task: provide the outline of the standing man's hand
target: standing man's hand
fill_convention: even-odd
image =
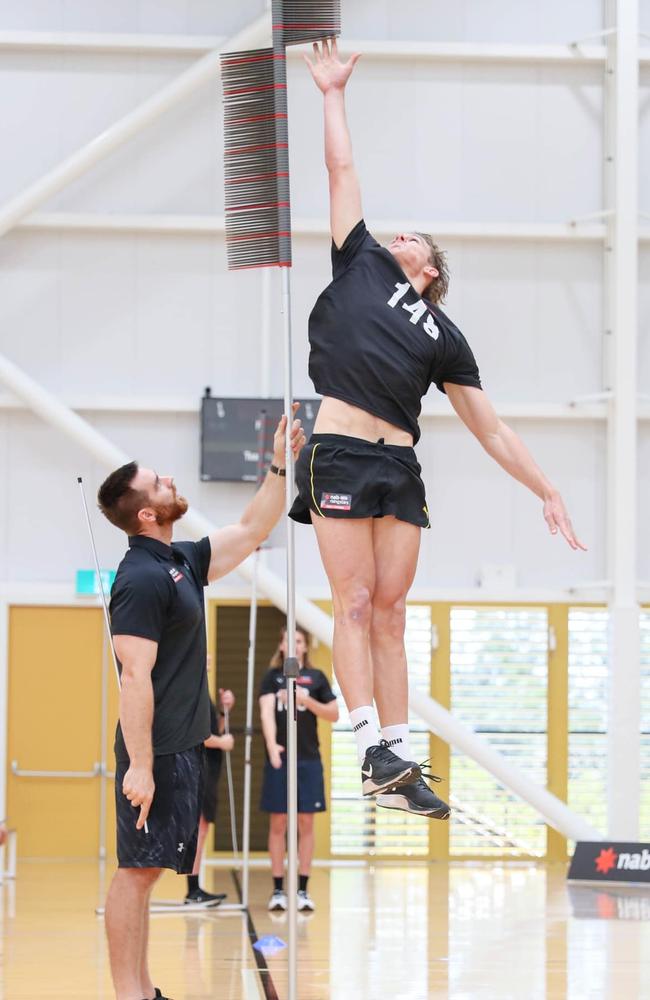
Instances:
[[[323,94],[332,89],[343,90],[360,56],[359,52],[353,54],[345,64],[339,58],[336,38],[329,40],[323,40],[319,48],[318,42],[313,43],[314,62],[312,62],[305,54],[304,58],[316,84]]]
[[[281,418],[279,422],[274,435],[273,464],[280,468],[285,467],[286,445],[286,438],[287,418],[285,413]],[[299,419],[294,419],[292,425],[290,438],[291,448],[293,453],[294,459],[297,458],[306,441],[305,434]],[[292,405],[292,410],[294,417],[300,405],[295,401]]]
[[[562,498],[559,493],[555,492],[545,499],[543,513],[551,534],[556,535],[559,530],[562,535],[573,550],[587,551],[586,547],[576,536]]]
[[[219,698],[223,711],[231,712],[235,705],[236,700],[233,692],[229,689],[225,689],[219,688]]]
[[[148,817],[154,795],[155,787],[152,769],[145,767],[138,767],[131,765],[127,771],[123,780],[122,791],[133,807],[140,807],[140,813],[135,829],[142,829]]]
[[[277,743],[267,745],[267,750],[270,762],[274,769],[280,769],[282,766],[282,757],[281,755],[285,748]]]

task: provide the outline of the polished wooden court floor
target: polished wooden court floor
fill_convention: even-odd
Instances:
[[[567,887],[563,865],[430,864],[355,866],[316,869],[310,888],[319,908],[314,915],[299,918],[300,1000],[421,1000],[432,996],[460,1000],[560,1000],[645,1000],[650,997],[650,891]],[[35,1000],[39,998],[106,1000],[112,997],[102,922],[93,912],[104,896],[106,875],[95,862],[20,862],[17,881],[0,886],[0,997],[4,1000]],[[245,920],[239,913],[206,913],[153,916],[151,954],[154,979],[174,1000],[256,1000],[265,996]],[[286,938],[286,919],[266,912],[270,881],[267,871],[253,869],[251,876],[251,917],[257,934]],[[268,958],[267,995],[286,998],[286,951]],[[237,899],[230,871],[209,868],[207,886],[227,891],[232,902]],[[168,874],[159,887],[158,897],[181,897],[185,881]]]

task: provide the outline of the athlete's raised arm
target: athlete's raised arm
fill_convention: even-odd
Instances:
[[[586,550],[586,546],[577,538],[560,494],[551,484],[537,465],[519,436],[499,418],[485,393],[478,388],[445,382],[445,390],[452,405],[463,422],[479,441],[487,453],[507,472],[537,495],[543,502],[543,514],[552,535],[559,531],[573,550]]]
[[[329,176],[331,233],[335,244],[340,248],[351,230],[362,217],[361,196],[358,179],[354,166],[351,141],[345,111],[345,87],[360,54],[353,54],[345,64],[339,59],[336,40],[324,40],[320,45],[313,43],[314,61],[304,56],[315,83],[324,95],[324,124],[325,160]]]

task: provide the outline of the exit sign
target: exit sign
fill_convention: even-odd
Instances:
[[[81,569],[76,571],[76,596],[99,596],[101,593],[97,572],[91,569]],[[104,593],[108,596],[116,575],[116,570],[101,570],[101,581]]]

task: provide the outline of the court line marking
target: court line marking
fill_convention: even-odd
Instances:
[[[264,955],[257,949],[252,946],[259,940],[249,909],[243,912],[246,918],[248,935],[254,957],[256,962],[259,979],[264,994],[265,1000],[280,1000],[272,978]],[[242,892],[237,872],[233,869],[231,874],[240,902],[242,901]]]

